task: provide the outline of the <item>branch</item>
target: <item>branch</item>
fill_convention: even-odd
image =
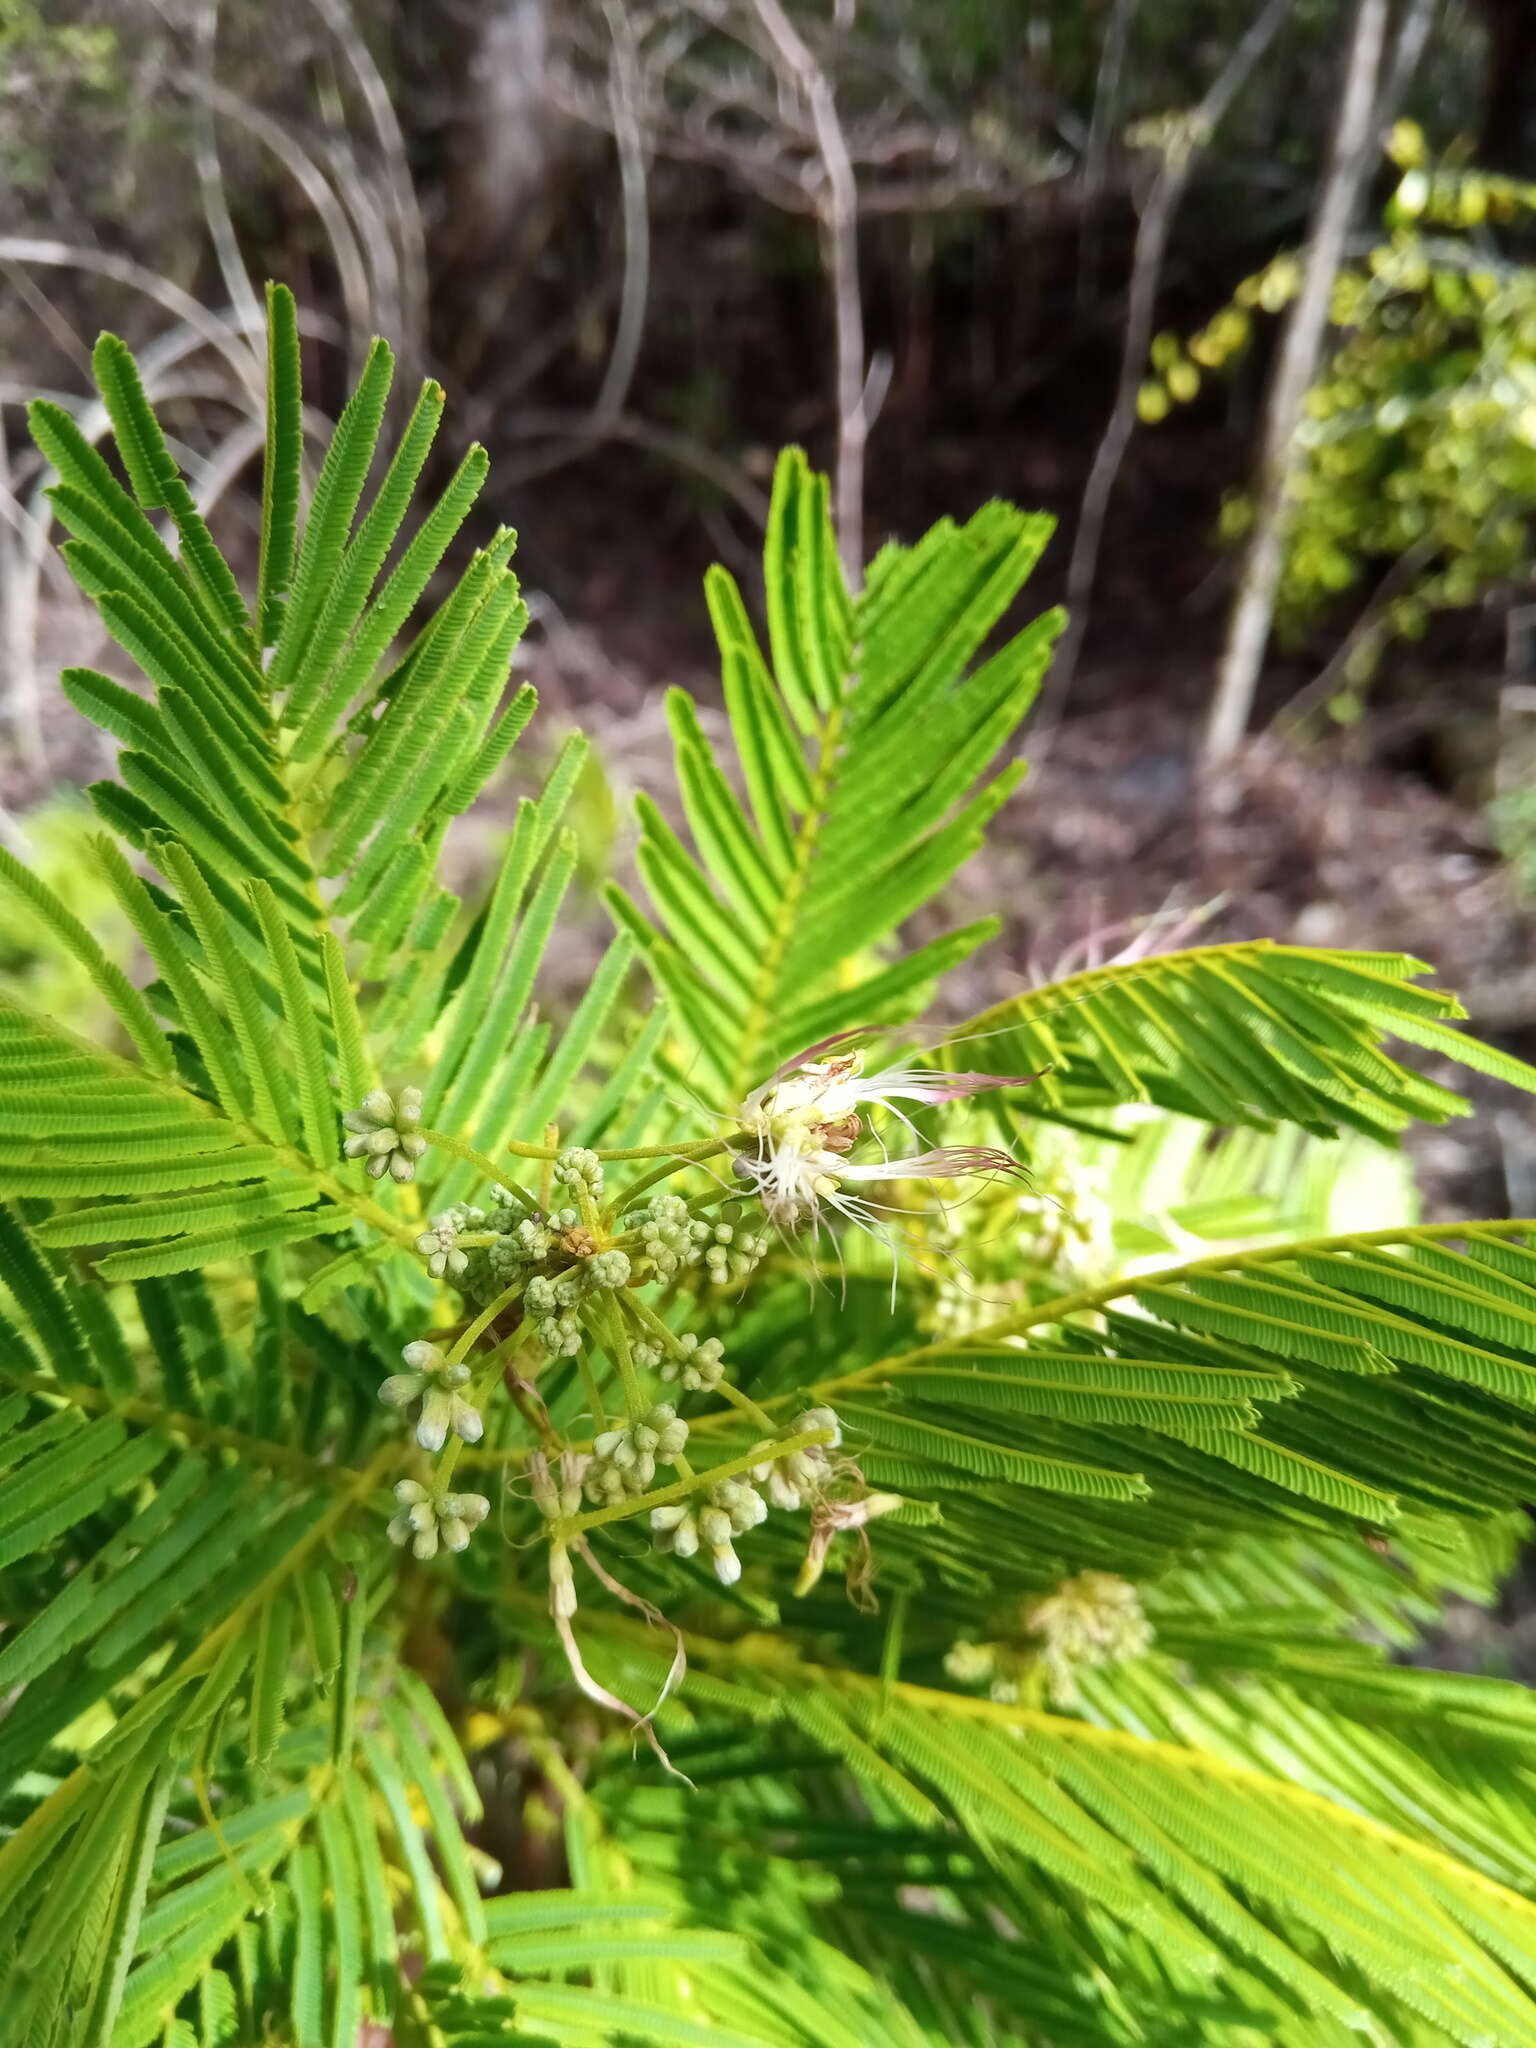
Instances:
[[[1295,461],[1294,441],[1307,389],[1313,380],[1327,327],[1334,284],[1358,194],[1377,141],[1377,88],[1389,0],[1358,0],[1328,168],[1315,205],[1301,288],[1287,325],[1270,391],[1255,524],[1219,670],[1204,737],[1203,758],[1207,769],[1218,768],[1235,750],[1247,727],[1258,677],[1267,647],[1284,554],[1286,516]]]
[[[625,9],[614,0],[603,0],[612,38],[608,98],[620,166],[624,246],[624,268],[620,307],[611,356],[593,410],[593,429],[604,428],[622,414],[638,359],[644,329],[649,277],[649,223],[644,145],[639,115],[639,78],[633,28]]]
[[[829,80],[778,0],[753,0],[784,75],[795,84],[809,105],[824,173],[817,210],[824,231],[835,324],[836,382],[839,434],[835,492],[839,553],[850,588],[857,590],[862,583],[864,462],[869,420],[862,307],[857,258],[858,188]]]
[[[1199,104],[1169,144],[1139,224],[1135,244],[1125,335],[1115,401],[1084,491],[1068,573],[1067,602],[1070,620],[1048,677],[1033,729],[1054,721],[1069,689],[1086,629],[1108,507],[1135,424],[1137,396],[1151,342],[1161,272],[1172,224],[1200,151],[1210,142],[1235,98],[1290,11],[1294,0],[1268,0]]]

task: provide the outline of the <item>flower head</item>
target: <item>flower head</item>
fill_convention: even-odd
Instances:
[[[431,1228],[416,1238],[415,1249],[427,1258],[429,1272],[433,1278],[459,1277],[466,1271],[469,1263],[467,1254],[458,1248],[459,1217],[452,1210],[442,1212],[432,1220]]]
[[[837,1153],[849,1150],[861,1132],[860,1107],[870,1103],[889,1107],[902,1099],[929,1105],[959,1099],[999,1087],[1024,1087],[1040,1077],[995,1075],[972,1071],[950,1072],[898,1065],[865,1075],[863,1050],[831,1053],[830,1048],[860,1034],[852,1031],[814,1046],[782,1067],[747,1098],[741,1114],[742,1127],[751,1135],[772,1144],[798,1130],[814,1136],[819,1150]],[[814,1055],[825,1052],[831,1056],[818,1060]]]
[[[482,1495],[467,1493],[434,1494],[417,1481],[402,1480],[393,1489],[398,1511],[388,1524],[389,1539],[400,1547],[409,1543],[416,1558],[426,1561],[436,1555],[440,1544],[451,1551],[463,1551],[473,1531],[489,1514],[489,1501]]]
[[[450,1431],[469,1444],[480,1440],[484,1425],[478,1411],[460,1390],[471,1380],[468,1366],[449,1363],[439,1346],[420,1339],[404,1347],[402,1357],[409,1370],[389,1376],[379,1387],[379,1398],[389,1405],[407,1409],[420,1399],[421,1409],[415,1436],[420,1447],[433,1452],[440,1451]]]
[[[365,1158],[369,1177],[382,1178],[386,1172],[397,1182],[409,1182],[414,1176],[415,1164],[427,1150],[427,1141],[418,1130],[422,1113],[422,1091],[409,1086],[394,1094],[382,1089],[371,1090],[358,1109],[348,1112],[342,1120],[349,1135],[344,1147],[347,1158]]]
[[[725,1585],[736,1584],[742,1569],[732,1539],[764,1521],[768,1507],[749,1480],[738,1477],[716,1482],[708,1491],[703,1504],[672,1503],[653,1509],[650,1519],[656,1549],[684,1558],[696,1555],[701,1546],[709,1552],[717,1578]]]
[[[823,1204],[878,1235],[885,1236],[868,1201],[846,1192],[847,1185],[910,1179],[946,1179],[986,1172],[1022,1172],[1008,1153],[984,1147],[937,1148],[900,1158],[854,1164],[847,1158],[863,1131],[860,1108],[872,1104],[890,1108],[905,1100],[928,1104],[955,1100],[996,1087],[1024,1087],[1039,1076],[1002,1076],[976,1072],[946,1073],[898,1065],[865,1075],[863,1051],[831,1051],[859,1033],[846,1033],[821,1043],[789,1062],[745,1100],[739,1122],[750,1144],[733,1159],[733,1171],[758,1192],[770,1221],[782,1231],[820,1219]],[[903,1110],[894,1113],[910,1125]]]
[[[658,1464],[672,1465],[683,1454],[689,1434],[688,1424],[678,1418],[671,1404],[656,1404],[632,1426],[600,1432],[593,1442],[593,1455],[584,1479],[588,1498],[598,1505],[645,1492],[653,1482]]]
[[[1091,1570],[1063,1580],[1054,1593],[1031,1604],[1025,1611],[1026,1630],[1043,1640],[1042,1660],[1047,1672],[1051,1699],[1059,1705],[1070,1705],[1077,1697],[1076,1673],[1081,1667],[1117,1662],[1143,1654],[1153,1642],[1153,1630],[1144,1613],[1135,1586],[1113,1574]]]

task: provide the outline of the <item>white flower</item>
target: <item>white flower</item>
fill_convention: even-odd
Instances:
[[[805,1221],[819,1222],[823,1205],[878,1236],[888,1236],[873,1207],[865,1198],[845,1192],[845,1184],[865,1185],[900,1180],[945,1180],[992,1172],[1019,1175],[1024,1171],[1008,1152],[988,1147],[943,1147],[904,1157],[855,1164],[825,1150],[807,1150],[793,1137],[764,1152],[738,1154],[732,1163],[735,1174],[753,1185],[772,1224],[786,1231]]]
[[[856,1050],[817,1060],[814,1056],[861,1034],[849,1031],[824,1041],[788,1062],[747,1098],[740,1117],[744,1130],[771,1145],[797,1130],[817,1136],[821,1151],[847,1151],[860,1133],[859,1106],[870,1103],[890,1107],[901,1099],[929,1105],[954,1100],[999,1087],[1024,1087],[1040,1076],[1008,1076],[895,1066],[865,1076],[863,1051]]]
[[[866,1076],[859,1050],[816,1057],[860,1034],[852,1031],[822,1042],[786,1064],[748,1097],[739,1116],[742,1129],[755,1144],[732,1160],[735,1174],[755,1186],[770,1221],[783,1232],[805,1221],[819,1222],[823,1204],[888,1242],[888,1235],[868,1200],[845,1192],[846,1185],[908,1179],[947,1179],[985,1172],[1022,1172],[1008,1153],[990,1147],[935,1148],[909,1156],[854,1165],[846,1157],[863,1132],[859,1106],[875,1103],[890,1109],[900,1100],[939,1104],[998,1087],[1023,1087],[1039,1077],[943,1072],[896,1066]],[[894,1113],[911,1126],[903,1110]]]

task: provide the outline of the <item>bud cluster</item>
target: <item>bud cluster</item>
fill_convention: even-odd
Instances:
[[[823,1406],[802,1412],[792,1426],[791,1435],[823,1429],[832,1431],[831,1444],[808,1446],[792,1452],[773,1454],[752,1468],[753,1478],[766,1487],[772,1506],[790,1512],[803,1508],[808,1498],[819,1493],[832,1473],[831,1451],[841,1444],[840,1424],[834,1411]],[[766,1443],[758,1448],[772,1453],[772,1447]]]
[[[671,1503],[651,1510],[650,1522],[656,1549],[683,1558],[695,1556],[701,1547],[709,1552],[718,1578],[729,1586],[740,1578],[740,1564],[732,1540],[766,1520],[770,1505],[790,1512],[804,1507],[810,1497],[818,1495],[831,1472],[830,1452],[842,1441],[839,1422],[833,1410],[823,1407],[804,1411],[791,1426],[791,1435],[820,1429],[831,1431],[831,1444],[776,1454],[767,1442],[757,1448],[771,1454],[745,1474],[718,1481],[703,1495],[702,1502]]]
[[[632,1270],[626,1253],[614,1249],[580,1260],[556,1276],[536,1274],[529,1278],[524,1294],[524,1309],[542,1349],[551,1357],[574,1356],[580,1347],[581,1330],[576,1311],[581,1302],[596,1293],[620,1289],[628,1283]]]
[[[458,1247],[459,1223],[457,1213],[451,1209],[442,1212],[432,1219],[430,1229],[416,1237],[415,1250],[427,1258],[429,1274],[434,1278],[462,1278],[469,1265],[468,1255]]]
[[[604,1171],[602,1163],[594,1151],[581,1147],[572,1147],[561,1152],[553,1164],[553,1178],[558,1184],[578,1194],[584,1190],[593,1201],[600,1199],[604,1188]]]
[[[348,1112],[342,1120],[349,1135],[344,1144],[347,1158],[365,1158],[368,1176],[379,1180],[387,1173],[398,1183],[410,1182],[414,1177],[415,1165],[427,1149],[427,1140],[418,1132],[422,1114],[421,1090],[408,1086],[393,1094],[383,1089],[372,1089],[358,1109]]]
[[[450,1431],[466,1443],[478,1443],[484,1431],[481,1415],[461,1391],[471,1378],[468,1366],[449,1363],[438,1345],[419,1339],[405,1346],[402,1355],[408,1370],[387,1377],[379,1387],[379,1398],[388,1405],[407,1410],[419,1400],[421,1405],[415,1438],[421,1447],[434,1453],[441,1450]]]
[[[410,1545],[414,1555],[423,1562],[435,1556],[440,1545],[457,1553],[466,1548],[472,1532],[489,1514],[489,1502],[484,1496],[472,1493],[433,1494],[427,1487],[413,1480],[402,1480],[393,1488],[398,1511],[388,1524],[388,1537],[398,1546]]]
[[[735,1282],[740,1283],[750,1276],[770,1247],[767,1235],[743,1231],[739,1233],[729,1224],[714,1225],[701,1247],[702,1260],[711,1283],[722,1286]]]
[[[658,1464],[675,1465],[685,1449],[689,1433],[688,1424],[679,1418],[671,1404],[657,1404],[629,1427],[601,1432],[596,1436],[583,1484],[587,1499],[595,1505],[606,1505],[646,1491],[654,1481]]]
[[[1056,1706],[1071,1706],[1078,1698],[1077,1673],[1084,1668],[1119,1662],[1144,1654],[1155,1639],[1134,1585],[1110,1573],[1087,1571],[1063,1581],[1055,1593],[1026,1604],[1020,1616],[1024,1632],[1039,1643],[1020,1640],[990,1643],[957,1642],[945,1656],[945,1671],[961,1684],[988,1683],[990,1697],[1001,1703],[1016,1703],[1031,1672],[1042,1672],[1047,1695]]]
[[[1063,1581],[1054,1594],[1033,1603],[1024,1611],[1027,1631],[1043,1640],[1042,1660],[1047,1671],[1049,1696],[1058,1704],[1070,1704],[1076,1697],[1076,1670],[1124,1660],[1144,1654],[1153,1641],[1153,1629],[1144,1614],[1136,1587],[1117,1575],[1098,1571],[1087,1571]]]
[[[749,1479],[738,1477],[719,1481],[708,1489],[702,1505],[675,1502],[652,1510],[650,1520],[656,1549],[685,1559],[697,1554],[701,1547],[709,1552],[718,1580],[727,1586],[738,1582],[742,1570],[733,1545],[733,1538],[759,1525],[767,1517],[768,1506]]]
[[[692,1219],[686,1202],[676,1194],[656,1193],[644,1208],[627,1220],[630,1227],[641,1231],[643,1252],[651,1261],[658,1279],[669,1280],[685,1265],[697,1263],[711,1234],[710,1225]]]
[[[637,1368],[679,1385],[677,1394],[714,1391],[725,1379],[721,1340],[673,1333],[632,1299],[601,1301],[639,1282],[669,1281],[689,1267],[720,1287],[747,1278],[768,1250],[767,1235],[726,1222],[702,1220],[678,1195],[657,1192],[623,1219],[615,1246],[610,1212],[601,1210],[605,1167],[595,1151],[570,1146],[552,1160],[551,1179],[565,1205],[542,1214],[516,1189],[496,1185],[487,1208],[459,1202],[434,1213],[413,1240],[431,1278],[451,1282],[482,1305],[521,1292],[524,1328],[550,1358],[576,1356],[587,1326],[614,1345],[627,1396],[622,1427],[600,1429],[588,1456],[566,1451],[554,1476],[541,1454],[529,1461],[534,1502],[549,1528],[551,1609],[562,1622],[577,1608],[569,1523],[580,1517],[582,1504],[638,1511],[662,1467],[683,1467],[690,1429],[670,1400],[646,1406],[633,1377]],[[707,1553],[722,1584],[735,1584],[741,1569],[734,1542],[777,1509],[824,1508],[831,1461],[826,1446],[785,1453],[771,1437],[755,1447],[752,1471],[701,1484],[688,1501],[654,1509],[649,1520],[657,1549],[684,1558]],[[423,1338],[404,1347],[404,1369],[389,1376],[378,1389],[385,1404],[415,1413],[415,1441],[428,1452],[441,1452],[452,1437],[469,1445],[481,1440],[484,1424],[471,1396],[471,1368]],[[409,1180],[425,1148],[420,1090],[376,1090],[347,1119],[349,1156],[366,1158],[370,1174]],[[482,1495],[442,1493],[437,1486],[401,1480],[389,1537],[423,1559],[463,1548],[489,1508]],[[826,1430],[838,1442],[833,1411],[815,1408],[800,1416],[793,1431]]]
[[[689,1392],[710,1391],[718,1386],[724,1374],[723,1349],[720,1339],[700,1340],[696,1334],[688,1333],[678,1340],[685,1356],[681,1359],[668,1355],[660,1365],[660,1376],[667,1381],[679,1379],[683,1388]]]

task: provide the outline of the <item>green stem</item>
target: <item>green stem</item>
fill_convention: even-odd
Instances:
[[[622,1191],[622,1200],[627,1207],[636,1195],[689,1166],[718,1155],[730,1149],[722,1139],[703,1146],[683,1146],[667,1148],[638,1148],[628,1156],[642,1157],[653,1156],[660,1150],[670,1154],[664,1163],[641,1177]],[[734,1191],[727,1197],[734,1198]],[[612,1157],[626,1155],[606,1155]]]
[[[595,1157],[606,1163],[645,1159],[676,1158],[687,1160],[708,1157],[727,1148],[724,1140],[701,1140],[684,1143],[595,1150]],[[554,1161],[565,1147],[542,1146],[510,1140],[505,1143],[505,1150],[517,1157],[533,1160]]]
[[[601,1321],[605,1340],[617,1366],[629,1419],[636,1422],[649,1406],[638,1376],[619,1304],[610,1300],[602,1304]]]
[[[577,1352],[578,1373],[592,1414],[594,1438],[604,1432],[608,1426],[607,1415],[596,1376],[586,1349]]]
[[[422,1128],[419,1134],[428,1144],[452,1158],[472,1165],[492,1184],[506,1186],[514,1198],[525,1203],[531,1211],[532,1205],[522,1190],[509,1186],[504,1177],[506,1169],[461,1139],[433,1130]]]
[[[477,1339],[504,1309],[513,1305],[522,1293],[526,1281],[519,1278],[502,1292],[466,1328],[455,1342],[448,1355],[447,1364],[456,1364],[461,1362]]]
[[[625,1298],[623,1305],[646,1331],[660,1341],[671,1356],[684,1362],[689,1355],[680,1340],[665,1322],[645,1303],[630,1296]],[[779,1427],[765,1410],[744,1393],[722,1379],[712,1391],[719,1394],[741,1412],[748,1415],[759,1427],[771,1434]]]
[[[717,1393],[740,1412],[746,1415],[758,1426],[771,1435],[780,1427],[768,1413],[741,1390],[722,1378],[711,1391]]]

